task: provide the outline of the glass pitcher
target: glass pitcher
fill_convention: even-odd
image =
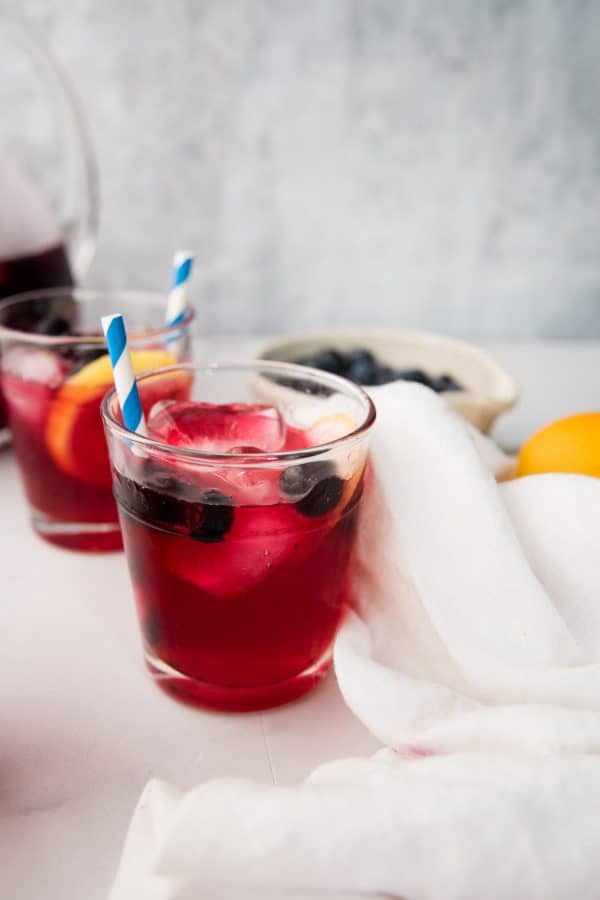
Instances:
[[[25,290],[68,285],[80,280],[89,266],[95,250],[98,214],[97,168],[81,107],[65,72],[28,25],[13,15],[0,10],[0,205],[0,299]]]
[[[80,105],[64,70],[26,23],[0,9],[0,209],[0,300],[23,291],[71,285],[83,277],[94,255],[98,221],[97,167]],[[8,442],[4,403],[0,394],[0,448]]]

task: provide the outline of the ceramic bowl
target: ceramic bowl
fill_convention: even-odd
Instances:
[[[368,349],[383,363],[398,369],[422,369],[432,376],[450,374],[465,390],[441,394],[447,402],[483,433],[487,433],[498,416],[513,406],[518,398],[518,387],[514,378],[500,366],[490,353],[468,342],[433,333],[387,329],[347,328],[286,337],[272,341],[259,353],[260,358],[287,362],[311,355],[320,349],[333,348],[344,351],[359,347]]]

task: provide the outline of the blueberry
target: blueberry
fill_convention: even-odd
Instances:
[[[354,362],[348,369],[344,376],[354,383],[360,385],[372,385],[377,384],[378,372],[377,365],[366,362]]]
[[[322,460],[289,466],[280,475],[279,482],[282,492],[288,497],[303,497],[320,481],[326,479],[335,474],[335,466],[329,461]]]
[[[174,530],[187,530],[189,514],[189,503],[181,499],[175,487],[175,479],[165,478],[161,482],[157,477],[152,485],[143,485],[132,479],[121,476],[115,480],[114,489],[115,498],[124,509],[139,520]]]
[[[432,385],[434,391],[439,392],[454,392],[463,390],[462,386],[451,376],[444,374],[433,380]]]
[[[378,364],[372,353],[367,350],[361,349],[357,349],[349,352],[347,356],[347,360],[348,366],[345,374],[347,378],[355,383],[365,385],[372,385],[377,384],[378,372]]]
[[[379,385],[383,385],[395,380],[397,375],[396,371],[389,366],[381,364],[378,367],[376,374],[376,380],[375,384]]]
[[[327,397],[335,393],[332,389],[326,386],[307,380],[300,379],[296,377],[274,376],[270,376],[274,381],[284,387],[288,387],[303,393],[313,395]],[[308,363],[297,361],[297,364],[308,365]]]
[[[37,334],[48,336],[66,336],[71,334],[71,329],[70,322],[64,317],[57,315],[48,314],[37,322],[32,330]]]
[[[219,542],[231,526],[233,518],[232,500],[215,490],[201,491],[197,486],[160,472],[146,471],[144,484],[120,475],[115,481],[114,488],[115,497],[124,511],[145,523],[170,532],[188,535],[205,542]]]
[[[212,488],[201,495],[201,503],[196,506],[196,515],[194,524],[189,536],[196,540],[206,543],[216,543],[221,541],[232,526],[234,514],[231,498]]]
[[[372,366],[376,364],[375,356],[368,350],[364,348],[356,348],[349,351],[346,356],[347,362],[349,366],[359,363],[363,364],[366,363]]]
[[[334,374],[342,374],[345,368],[345,360],[343,355],[338,351],[334,349],[325,349],[313,355],[311,365],[315,368]]]
[[[308,381],[303,381],[295,385],[296,389],[300,390],[307,394],[323,397],[329,397],[335,392],[333,389],[319,383]]]
[[[305,497],[295,503],[296,507],[303,515],[310,517],[316,517],[324,515],[334,509],[340,501],[343,493],[344,485],[344,481],[336,475],[332,475],[316,483]]]
[[[395,373],[396,380],[402,380],[421,384],[429,387],[433,386],[429,377],[422,369],[415,369],[411,370],[400,370]]]
[[[154,471],[147,468],[145,474],[149,488],[155,493],[159,492],[160,494],[169,495],[178,500],[184,500],[188,502],[198,502],[200,495],[199,490],[189,483],[167,474],[159,469]]]

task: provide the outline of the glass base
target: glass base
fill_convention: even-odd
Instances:
[[[117,522],[101,523],[72,523],[52,519],[36,510],[32,510],[31,518],[33,527],[37,534],[47,542],[65,549],[83,552],[111,552],[123,550],[122,536]]]
[[[333,653],[329,650],[315,663],[300,673],[286,680],[272,684],[243,687],[234,687],[208,683],[190,677],[176,670],[161,660],[147,653],[145,655],[146,664],[156,684],[164,691],[174,698],[189,705],[227,712],[251,712],[279,706],[292,701],[307,693],[317,686],[331,667]]]

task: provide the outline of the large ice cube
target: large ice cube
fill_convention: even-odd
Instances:
[[[199,544],[195,539],[160,533],[161,551],[165,566],[176,576],[215,596],[225,598],[241,595],[253,588],[283,564],[301,566],[322,543],[326,532],[298,512],[290,502],[273,506],[236,507],[232,525],[221,542]]]
[[[16,376],[27,382],[36,382],[54,388],[60,385],[64,377],[67,367],[65,361],[57,354],[50,351],[31,347],[15,346],[6,351],[2,359],[2,370]]]
[[[150,436],[178,447],[195,449],[207,452],[224,453],[234,451],[245,453],[260,452],[276,452],[282,449],[285,443],[286,429],[284,421],[276,408],[264,405],[243,403],[220,405],[193,401],[181,402],[171,400],[156,403],[150,413],[147,423]]]
[[[13,421],[17,419],[28,427],[31,433],[41,438],[43,434],[50,402],[55,391],[63,381],[66,366],[64,361],[56,353],[32,347],[15,346],[6,351],[1,361],[0,372],[0,392]]]

